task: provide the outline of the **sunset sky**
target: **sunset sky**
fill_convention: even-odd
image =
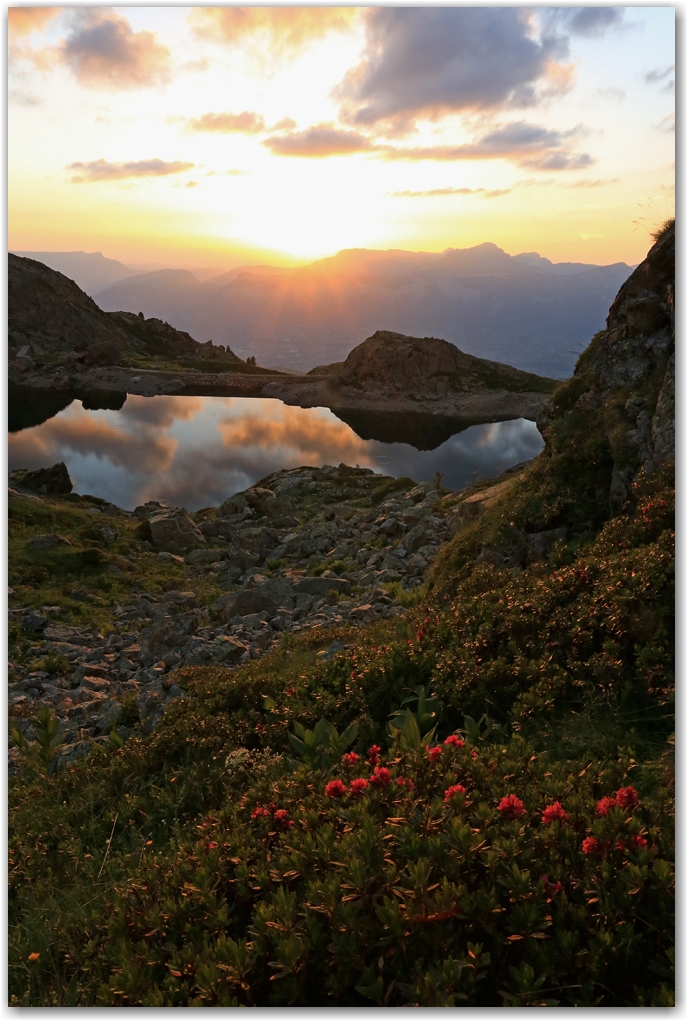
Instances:
[[[9,245],[12,250],[97,250],[131,265],[234,266],[245,262],[300,263],[353,247],[439,251],[493,241],[511,254],[533,250],[555,261],[639,262],[648,248],[649,232],[674,211],[674,7],[481,7],[352,8],[310,7],[198,8],[134,7],[11,8],[9,12]]]

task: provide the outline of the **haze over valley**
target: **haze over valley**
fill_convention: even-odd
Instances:
[[[603,267],[581,263],[554,263],[532,252],[510,256],[491,242],[467,249],[448,249],[442,253],[353,249],[294,269],[261,265],[202,272],[171,268],[143,273],[96,253],[16,252],[38,260],[70,277],[106,311],[130,311],[165,320],[199,340],[228,345],[242,358],[252,355],[264,366],[303,372],[321,364],[342,361],[352,348],[380,327],[406,334],[442,337],[469,353],[554,378],[567,378],[589,337],[603,327],[609,303],[632,268],[623,262]]]

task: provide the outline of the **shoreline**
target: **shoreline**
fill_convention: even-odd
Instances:
[[[352,387],[333,384],[329,376],[283,376],[238,373],[174,372],[151,369],[132,369],[116,366],[66,371],[60,370],[47,372],[37,369],[21,372],[9,366],[8,381],[11,385],[54,394],[70,392],[77,394],[99,393],[146,396],[197,396],[277,398],[285,404],[304,408],[327,407],[333,412],[364,412],[370,414],[429,415],[461,420],[464,426],[520,418],[534,420],[550,397],[549,393],[508,391],[504,389],[484,390],[466,394],[454,393],[430,398],[418,393],[401,393],[388,391],[362,392]]]

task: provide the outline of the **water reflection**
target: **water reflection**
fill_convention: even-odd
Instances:
[[[450,437],[434,450],[417,450],[412,445],[364,439],[326,408],[300,409],[271,399],[161,396],[149,398],[129,395],[121,410],[87,410],[78,399],[45,422],[9,436],[9,468],[39,468],[64,459],[77,492],[96,494],[128,509],[151,498],[194,509],[221,503],[229,494],[243,489],[276,470],[304,465],[315,466],[341,462],[368,466],[381,473],[431,480],[438,470],[446,487],[460,489],[480,478],[494,476],[506,468],[537,455],[543,443],[534,423],[522,420],[473,426]]]

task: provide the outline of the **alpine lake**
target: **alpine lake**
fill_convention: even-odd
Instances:
[[[122,394],[47,392],[9,386],[9,469],[34,469],[65,461],[76,492],[101,497],[127,510],[152,499],[193,510],[218,505],[235,492],[242,491],[273,472],[288,468],[342,463],[369,468],[380,474],[431,482],[439,472],[444,488],[457,491],[537,456],[544,444],[534,422],[523,419],[469,425],[457,419],[428,415],[352,414],[339,417],[327,408],[303,408],[264,398],[166,396],[146,397]]]

